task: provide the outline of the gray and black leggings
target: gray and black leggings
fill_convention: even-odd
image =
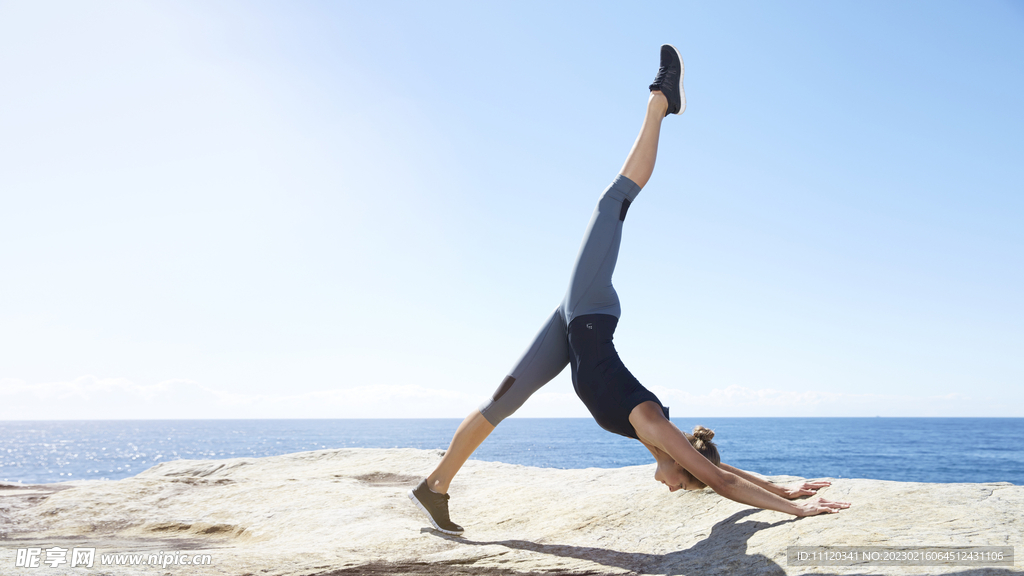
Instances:
[[[564,299],[541,328],[534,340],[490,399],[480,406],[480,413],[495,426],[518,409],[531,395],[561,372],[567,364],[572,364],[574,388],[600,425],[610,431],[629,437],[637,438],[628,420],[629,412],[637,405],[648,400],[661,403],[631,375],[619,359],[611,340],[620,312],[619,300],[611,282],[620,245],[623,224],[628,208],[640,192],[640,186],[620,174],[602,194],[585,233],[570,279],[569,287]]]

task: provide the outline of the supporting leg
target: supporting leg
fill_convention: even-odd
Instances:
[[[662,92],[654,89],[651,93],[648,104],[646,115],[640,132],[620,172],[643,189],[650,178],[653,171],[656,159],[659,140],[661,123],[668,108],[668,101]]]
[[[436,468],[427,478],[427,483],[430,489],[436,492],[444,494],[448,491],[451,481],[472,454],[496,427],[491,425],[479,410],[475,410],[467,416],[457,429],[448,449]]]

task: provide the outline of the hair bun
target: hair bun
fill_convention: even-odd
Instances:
[[[709,442],[713,439],[714,435],[714,431],[706,428],[700,425],[694,427],[692,435],[697,439],[703,442]]]

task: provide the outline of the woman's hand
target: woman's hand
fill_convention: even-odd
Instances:
[[[810,482],[799,482],[792,484],[779,486],[779,494],[783,497],[792,500],[804,496],[815,495],[818,489],[830,486],[832,484],[827,481],[812,481]]]
[[[844,502],[831,501],[822,499],[804,502],[797,504],[799,511],[796,516],[811,516],[826,513],[835,513],[850,507],[850,503]]]

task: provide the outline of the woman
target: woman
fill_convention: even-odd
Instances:
[[[685,435],[668,420],[668,409],[628,372],[614,349],[612,338],[620,313],[619,301],[611,282],[626,212],[653,173],[662,119],[669,114],[682,114],[686,105],[682,86],[683,64],[677,50],[669,45],[661,46],[661,65],[654,81],[641,131],[619,174],[601,196],[588,227],[571,276],[568,293],[492,397],[463,421],[437,468],[408,495],[425,513],[437,530],[449,534],[461,534],[464,530],[449,519],[447,490],[454,475],[497,424],[521,406],[529,396],[570,365],[574,389],[600,425],[611,432],[641,441],[658,461],[655,478],[673,490],[709,487],[726,497],[742,503],[802,516],[838,511],[850,504],[823,500],[795,503],[789,500],[814,493],[829,482],[812,482],[784,488],[720,462],[710,431],[698,426],[692,435]]]

